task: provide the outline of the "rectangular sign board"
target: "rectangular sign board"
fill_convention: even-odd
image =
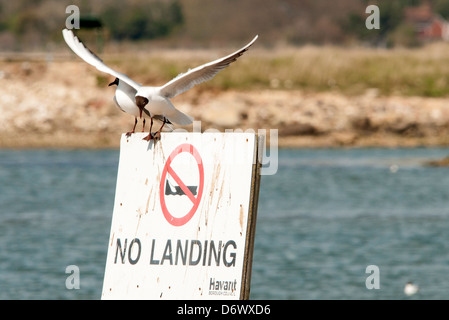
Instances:
[[[137,133],[130,136],[122,135],[115,199],[102,294],[102,299],[248,299],[258,197],[260,181],[260,161],[258,157],[258,136],[253,133],[163,133],[160,141],[143,141],[144,134]]]

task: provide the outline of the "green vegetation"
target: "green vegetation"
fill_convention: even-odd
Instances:
[[[64,27],[67,16],[65,10],[68,5],[75,5],[79,7],[82,21],[82,28],[101,26],[108,40],[123,41],[163,39],[168,46],[178,45],[193,47],[222,44],[236,44],[256,34],[261,36],[259,42],[270,47],[280,44],[299,45],[310,44],[333,44],[362,43],[374,46],[416,46],[421,44],[416,37],[416,26],[406,20],[405,13],[406,8],[415,7],[428,2],[433,12],[449,20],[449,0],[301,0],[265,1],[262,7],[259,0],[145,0],[22,0],[16,1],[0,0],[0,50],[40,50],[50,48],[55,41],[61,43],[60,31]],[[365,11],[369,4],[379,5],[380,13],[380,30],[366,30],[365,21],[368,15]]]
[[[183,9],[179,0],[150,0],[146,1],[126,0],[98,0],[94,1],[80,0],[22,0],[18,1],[0,0],[0,50],[16,50],[45,49],[50,43],[61,42],[61,31],[65,26],[66,19],[69,15],[65,12],[68,5],[77,5],[80,12],[80,26],[82,30],[97,28],[114,40],[149,40],[168,36],[177,28],[184,24]]]
[[[404,19],[404,8],[421,5],[425,0],[298,0],[266,1],[262,7],[259,0],[218,0],[214,1],[196,0],[22,0],[18,1],[0,0],[0,50],[5,51],[17,50],[58,51],[57,43],[66,50],[61,34],[67,15],[64,8],[71,4],[78,5],[84,22],[103,27],[103,33],[80,30],[79,35],[93,51],[100,52],[103,46],[107,49],[135,48],[145,55],[125,53],[121,56],[105,56],[105,60],[144,83],[164,83],[180,73],[210,60],[203,55],[173,54],[165,55],[159,50],[165,47],[195,48],[208,46],[237,48],[258,33],[260,37],[253,50],[237,62],[238,66],[224,71],[212,81],[202,84],[203,88],[251,90],[261,88],[321,91],[333,90],[348,94],[363,94],[366,90],[374,88],[381,94],[436,97],[449,96],[449,44],[440,43],[424,45],[417,40],[415,27]],[[381,30],[367,30],[365,26],[367,4],[376,4],[380,7]],[[449,0],[427,0],[434,12],[449,20]],[[100,86],[109,81],[104,76],[98,76],[97,81]],[[371,48],[353,48],[361,43]],[[372,49],[386,46],[394,49]],[[398,48],[401,46],[414,48],[409,50]],[[119,41],[125,41],[127,45],[122,47]],[[345,44],[351,44],[352,48],[344,48]],[[290,48],[284,50],[274,48]]]
[[[109,29],[113,38],[117,40],[132,39],[130,40],[147,39],[152,39],[168,35],[175,28],[183,23],[183,18],[182,9],[178,1],[165,2],[159,1],[153,1],[137,4],[132,4],[127,6],[126,11],[123,10],[122,3],[109,5],[105,9],[102,14],[105,26]]]
[[[232,89],[243,90],[270,89],[300,89],[312,92],[321,91],[336,91],[350,95],[364,94],[366,90],[376,88],[381,95],[398,95],[436,97],[449,96],[449,44],[438,43],[415,49],[380,49],[354,48],[350,49],[330,46],[308,46],[298,49],[268,51],[256,50],[250,51],[233,65],[221,73],[211,81],[201,84],[202,88],[222,90]],[[164,57],[149,55],[131,58],[128,54],[124,56],[105,57],[105,61],[118,68],[141,82],[157,85],[165,83],[178,74],[210,60],[200,59],[194,54],[181,53]]]

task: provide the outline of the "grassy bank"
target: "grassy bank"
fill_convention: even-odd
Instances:
[[[436,44],[415,49],[376,50],[361,48],[318,47],[310,46],[295,48],[270,50],[254,47],[237,62],[213,79],[181,95],[174,100],[176,106],[202,123],[202,129],[263,128],[279,130],[279,144],[286,147],[363,146],[389,146],[448,145],[449,141],[449,85],[449,44]],[[96,70],[66,50],[54,56],[40,55],[0,56],[0,147],[117,147],[119,133],[130,131],[133,121],[132,117],[119,111],[112,101],[114,89],[106,86],[113,78]],[[233,50],[198,51],[160,50],[154,47],[149,51],[142,51],[146,46],[121,54],[101,54],[106,63],[144,84],[159,85],[170,80],[179,73],[227,54]]]
[[[392,95],[441,97],[449,95],[449,44],[439,43],[416,49],[377,49],[304,46],[300,48],[267,50],[254,47],[232,67],[223,72],[213,80],[203,85],[204,89],[216,89],[220,90],[233,89],[243,90],[264,89],[299,89],[314,92],[334,90],[349,95],[359,95],[374,87],[382,95]],[[105,61],[144,83],[164,83],[180,73],[231,52],[230,50],[218,52],[172,51],[167,52],[154,50],[149,53],[105,55]],[[99,84],[104,85],[100,74]]]

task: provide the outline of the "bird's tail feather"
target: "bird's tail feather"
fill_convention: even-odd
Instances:
[[[175,109],[169,114],[165,115],[171,122],[176,124],[179,125],[188,125],[192,123],[193,122],[193,118],[182,112],[176,109]]]
[[[162,131],[163,132],[170,132],[174,131],[174,127],[170,124],[166,123],[163,128]]]

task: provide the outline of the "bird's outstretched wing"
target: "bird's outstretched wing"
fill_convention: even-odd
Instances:
[[[225,68],[248,50],[251,45],[255,42],[258,37],[257,35],[250,43],[237,51],[225,57],[200,66],[188,71],[188,72],[181,74],[160,88],[160,94],[167,98],[172,98],[190,89],[196,85],[209,80],[213,78],[217,73]]]
[[[109,74],[120,79],[137,90],[140,88],[140,85],[134,81],[124,74],[116,71],[107,66],[101,59],[86,47],[74,34],[72,30],[64,29],[62,32],[65,41],[70,48],[82,59],[89,64],[97,68],[98,70]]]

